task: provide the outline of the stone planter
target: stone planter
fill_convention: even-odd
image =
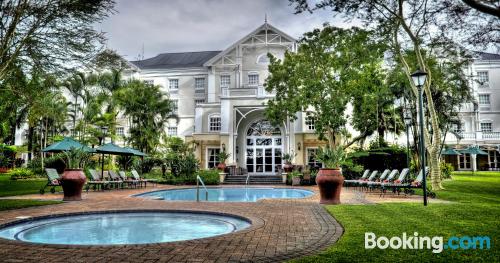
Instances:
[[[225,180],[226,175],[227,177],[227,173],[221,172],[219,174],[219,181],[221,185]]]
[[[0,167],[0,173],[7,173],[9,170],[9,168],[5,167]]]
[[[61,181],[61,185],[63,189],[64,195],[63,201],[78,201],[82,200],[81,195],[83,187],[86,181],[86,177],[82,169],[66,169],[63,174]]]
[[[301,178],[299,177],[293,177],[292,180],[292,186],[302,185],[301,184]]]
[[[282,181],[285,185],[287,181],[287,174],[289,173],[284,172],[280,175],[282,176]]]
[[[335,169],[323,168],[319,170],[319,171],[316,177],[316,182],[319,188],[320,192],[320,204],[340,204],[340,194],[342,189],[343,181],[344,183],[344,178],[340,169]]]

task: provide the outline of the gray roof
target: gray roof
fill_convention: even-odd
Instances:
[[[496,54],[483,52],[477,52],[478,59],[483,60],[500,60],[500,54]]]
[[[191,52],[169,53],[163,53],[151,58],[146,59],[137,61],[129,61],[133,64],[141,69],[167,69],[182,68],[203,67],[204,63],[222,51],[201,51],[199,52]]]

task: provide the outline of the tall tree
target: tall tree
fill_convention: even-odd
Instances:
[[[470,44],[479,43],[487,45],[493,42],[498,43],[499,27],[499,20],[491,16],[486,17],[469,8],[465,8],[463,2],[456,1],[400,0],[354,0],[350,1],[324,0],[310,6],[308,0],[291,0],[296,6],[297,12],[308,11],[313,11],[318,8],[330,8],[335,15],[341,15],[348,18],[357,18],[363,21],[366,26],[378,28],[378,32],[391,42],[393,57],[403,65],[402,69],[406,77],[407,82],[405,86],[409,88],[414,97],[417,97],[418,91],[411,78],[411,73],[418,68],[425,71],[429,74],[423,89],[427,104],[427,111],[430,126],[425,128],[424,135],[427,139],[425,147],[429,156],[428,160],[431,171],[431,185],[434,190],[442,189],[440,171],[440,156],[442,133],[439,117],[432,90],[435,73],[429,65],[429,57],[425,54],[442,54],[443,58],[464,56],[458,41],[465,40]],[[414,64],[410,64],[407,55],[407,51],[414,52],[416,60]],[[496,27],[496,31],[489,30],[491,26]],[[427,49],[428,53],[423,52]]]
[[[13,63],[19,62],[27,73],[33,66],[45,72],[58,71],[69,67],[75,68],[90,60],[101,50],[104,39],[103,33],[96,31],[94,26],[113,12],[114,0],[96,0],[92,1],[80,0],[39,0],[35,1],[25,0],[5,0],[0,2],[0,60],[0,81],[4,78]]]
[[[327,140],[331,148],[347,147],[371,134],[374,130],[366,127],[366,121],[359,118],[347,118],[346,113],[347,105],[357,96],[363,94],[361,90],[372,84],[372,79],[365,76],[373,74],[373,68],[381,63],[385,46],[368,31],[355,28],[347,30],[325,25],[324,29],[316,29],[311,32],[305,33],[300,42],[298,53],[287,52],[283,61],[278,60],[271,56],[271,63],[269,67],[270,74],[266,82],[266,91],[276,91],[276,97],[269,101],[266,111],[267,118],[277,124],[282,123],[288,119],[296,120],[296,112],[308,112],[315,121],[315,130],[319,137]],[[353,125],[361,132],[359,136],[348,140],[345,127],[349,120],[357,122]]]
[[[161,92],[160,87],[148,84],[138,80],[132,80],[127,82],[124,89],[119,90],[116,97],[125,114],[131,118],[130,136],[128,139],[133,146],[147,153],[152,153],[160,143],[160,140],[165,130],[165,125],[170,118],[173,118],[173,103],[168,99],[168,95]]]

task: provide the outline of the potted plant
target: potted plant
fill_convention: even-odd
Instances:
[[[294,167],[292,163],[293,158],[297,155],[292,151],[291,153],[287,153],[283,155],[283,159],[285,163],[283,166],[283,170],[287,173],[289,173],[293,171],[293,167]]]
[[[292,171],[290,174],[291,180],[291,184],[292,186],[299,185],[301,184],[302,176],[302,174],[298,171]]]
[[[64,194],[63,201],[78,201],[82,199],[81,195],[83,187],[86,181],[86,177],[83,170],[86,163],[90,157],[90,153],[84,151],[83,149],[71,148],[70,151],[65,151],[61,158],[64,162],[66,166],[63,175],[60,179]]]
[[[316,181],[320,191],[320,204],[340,204],[340,195],[344,179],[340,166],[346,161],[346,156],[344,148],[339,146],[335,147],[328,146],[324,148],[319,148],[315,158],[322,163],[325,168],[321,168],[317,174]]]
[[[226,167],[226,163],[225,165],[226,160],[230,157],[231,154],[230,154],[225,151],[222,151],[217,155],[219,164],[217,166],[218,169],[224,172]]]

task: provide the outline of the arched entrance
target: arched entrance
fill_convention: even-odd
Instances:
[[[272,125],[269,121],[261,119],[249,125],[246,135],[245,146],[245,151],[246,167],[249,174],[254,175],[273,175],[277,173],[282,164],[283,140],[280,128]]]

